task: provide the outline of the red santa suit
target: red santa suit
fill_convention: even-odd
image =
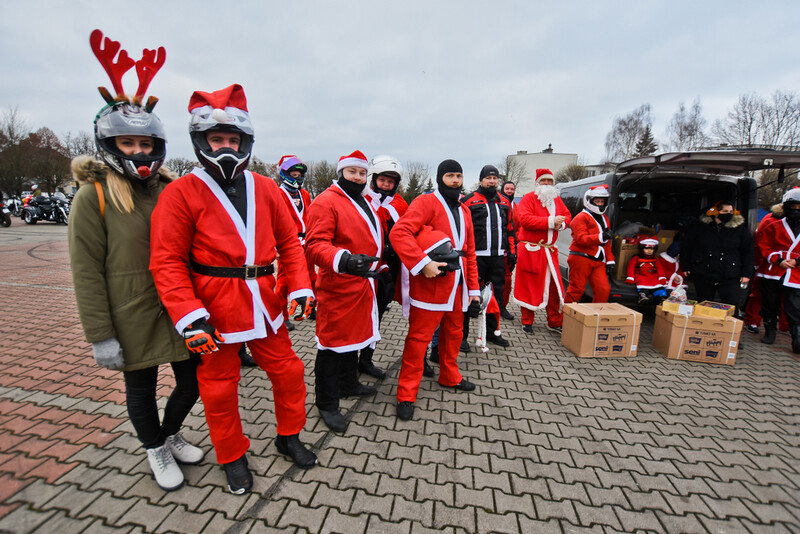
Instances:
[[[210,276],[197,273],[189,267],[192,263],[216,267],[271,266],[279,256],[286,267],[290,297],[312,296],[302,250],[297,238],[297,232],[282,200],[277,186],[271,179],[245,171],[247,218],[243,220],[221,187],[205,170],[197,168],[190,174],[171,183],[160,196],[151,221],[151,269],[161,300],[180,333],[195,320],[206,319],[219,330],[225,340],[217,352],[203,356],[197,371],[199,386],[211,438],[219,463],[228,463],[240,458],[249,448],[249,440],[243,434],[238,408],[239,344],[246,341],[254,359],[269,375],[274,392],[278,435],[298,434],[305,423],[305,399],[304,366],[292,349],[282,314],[280,299],[275,292],[275,278],[270,275],[246,279]]]
[[[762,319],[761,315],[762,301],[762,279],[775,280],[780,280],[783,270],[778,265],[766,261],[764,254],[768,254],[772,251],[764,248],[761,242],[764,235],[764,229],[773,224],[782,220],[780,215],[781,205],[773,206],[773,213],[769,214],[762,219],[754,236],[755,252],[755,262],[756,274],[751,286],[751,292],[748,298],[744,320],[746,325],[760,326]],[[779,325],[780,330],[787,331],[788,327],[781,302],[780,306]]]
[[[306,237],[308,214],[308,208],[311,203],[310,195],[307,190],[300,188],[299,191],[300,197],[298,202],[292,195],[291,191],[282,184],[279,188],[282,194],[281,197],[284,201],[289,213],[296,225],[298,239],[301,245],[305,245]],[[282,308],[284,311],[284,317],[288,319],[288,314],[286,310],[286,305],[288,301],[288,285],[286,276],[280,262],[279,261],[277,276],[276,292],[282,300]],[[309,263],[307,265],[308,275],[313,289],[316,281],[316,272],[313,264]]]
[[[611,227],[608,218],[605,214],[601,215],[604,227],[600,224],[588,210],[585,209],[575,216],[570,225],[572,232],[572,242],[568,259],[569,271],[569,284],[566,295],[565,302],[569,303],[578,301],[583,294],[587,283],[591,284],[593,292],[593,302],[607,302],[610,292],[610,286],[606,270],[606,265],[613,265],[615,261],[611,248],[611,241],[603,239],[603,229]]]
[[[440,366],[439,383],[445,386],[454,386],[463,381],[456,362],[462,336],[463,314],[469,303],[469,296],[480,296],[472,223],[469,210],[463,205],[458,205],[459,221],[455,219],[443,196],[438,191],[419,196],[411,204],[408,210],[394,226],[390,233],[392,245],[411,275],[409,291],[410,304],[409,329],[405,342],[397,395],[398,402],[408,401],[415,402],[423,371],[423,359],[436,327],[440,325],[439,344]],[[454,249],[463,251],[466,255],[460,258],[460,270],[431,278],[427,278],[420,272],[431,260],[418,243],[417,237],[425,226],[441,232],[449,238]]]
[[[339,353],[356,351],[380,340],[375,279],[339,273],[339,261],[345,252],[380,257],[383,249],[382,231],[373,224],[379,224],[378,214],[370,207],[375,223],[369,221],[367,214],[335,183],[314,199],[309,209],[306,254],[309,263],[319,267],[315,291],[317,300],[316,341],[318,349],[327,349]],[[374,262],[371,267],[373,271],[379,269],[379,262]]]
[[[565,229],[570,223],[572,218],[570,212],[558,196],[545,204],[532,192],[523,196],[516,211],[519,222],[517,234],[517,279],[514,291],[515,301],[522,307],[522,325],[532,325],[534,318],[534,311],[546,308],[548,325],[552,327],[560,327],[563,321],[562,308],[564,301],[564,290],[559,270],[558,250],[555,244],[558,237],[558,232]],[[565,221],[556,227],[555,216],[565,216]]]
[[[627,274],[626,283],[631,284],[635,284],[638,289],[656,289],[664,287],[667,282],[665,274],[656,257],[644,257],[637,255],[629,260],[626,270]]]

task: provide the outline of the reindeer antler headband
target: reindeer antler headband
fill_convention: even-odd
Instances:
[[[113,105],[125,102],[141,105],[145,92],[156,74],[164,64],[166,57],[166,53],[163,46],[155,50],[144,49],[140,60],[135,61],[129,57],[127,51],[121,48],[120,43],[103,36],[102,30],[96,29],[90,34],[90,45],[95,55],[109,76],[117,96],[113,97],[105,87],[99,87],[98,89],[108,105]],[[136,93],[132,99],[125,94],[122,85],[122,76],[135,65],[139,83]],[[159,99],[150,95],[143,109],[150,113]],[[118,54],[118,60],[114,61]]]

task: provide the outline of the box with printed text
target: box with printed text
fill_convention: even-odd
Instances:
[[[719,364],[731,365],[735,363],[743,321],[730,317],[719,319],[695,315],[690,316],[667,312],[659,305],[656,310],[656,315],[653,333],[652,345],[668,358]]]
[[[564,305],[564,314],[561,343],[579,357],[624,357],[636,355],[642,319],[642,314],[617,303],[573,303]]]

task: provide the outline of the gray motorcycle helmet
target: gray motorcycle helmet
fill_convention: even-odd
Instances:
[[[154,175],[163,164],[166,156],[166,137],[165,130],[160,120],[154,113],[146,111],[139,105],[125,102],[107,106],[100,110],[94,121],[94,129],[96,145],[101,159],[113,169],[131,179],[145,180]],[[128,156],[122,153],[116,146],[115,137],[125,135],[146,136],[154,139],[154,147],[152,153],[148,155],[141,153]]]

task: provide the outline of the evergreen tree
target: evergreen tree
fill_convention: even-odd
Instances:
[[[638,140],[635,148],[634,157],[641,157],[651,155],[657,151],[658,147],[649,125],[647,125]]]

